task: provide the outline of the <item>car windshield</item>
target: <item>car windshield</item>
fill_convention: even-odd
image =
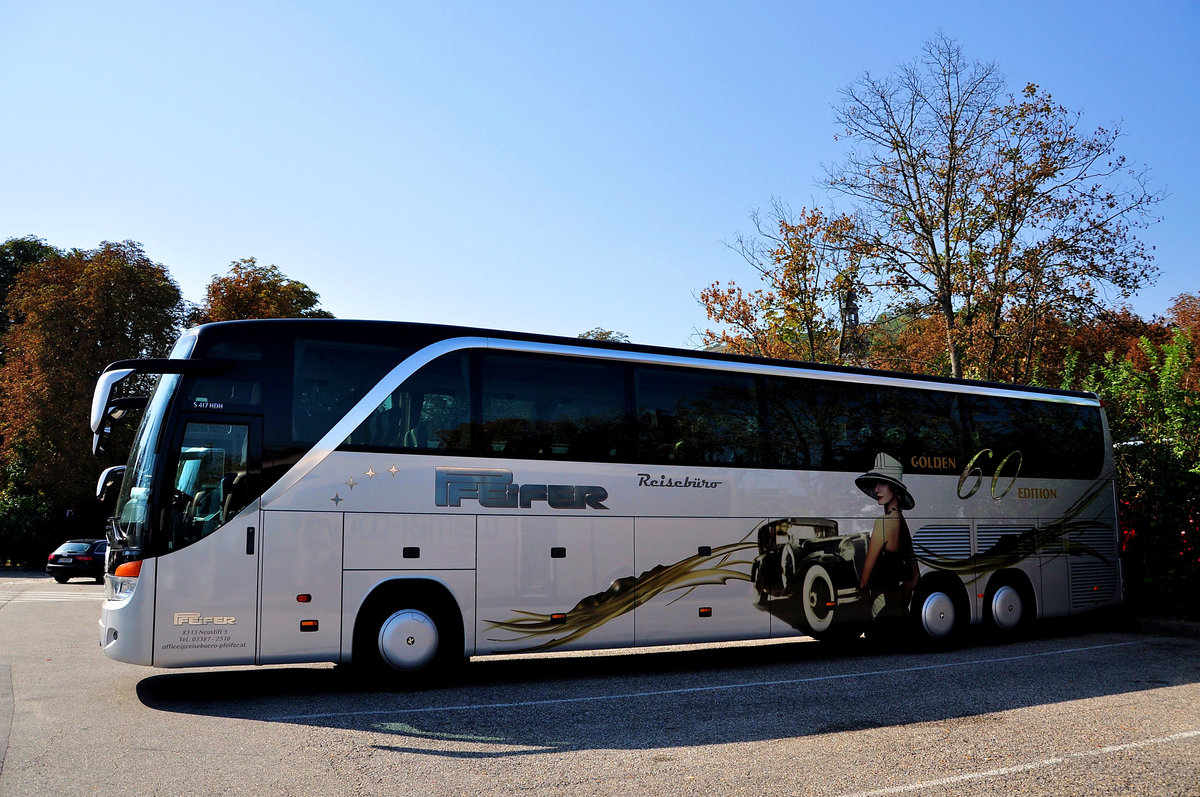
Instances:
[[[91,543],[87,542],[69,542],[61,545],[55,550],[54,554],[76,554],[87,553],[91,547]]]

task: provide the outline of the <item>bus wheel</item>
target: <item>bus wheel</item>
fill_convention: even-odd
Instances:
[[[437,625],[429,615],[417,609],[405,609],[392,614],[383,621],[377,635],[377,650],[382,662],[392,669],[403,672],[415,672],[426,668],[435,658],[439,649],[439,637]]]
[[[837,597],[832,578],[826,568],[820,564],[813,564],[804,573],[802,592],[804,618],[815,638],[829,631],[834,622]]]
[[[989,622],[993,629],[1004,635],[1013,635],[1021,629],[1031,615],[1032,605],[1025,600],[1025,595],[1015,584],[1003,583],[994,588],[990,588],[985,604]]]
[[[956,630],[960,621],[958,608],[952,596],[935,585],[919,591],[913,604],[918,629],[924,638],[933,641],[944,641],[950,639]]]
[[[401,687],[424,686],[454,671],[455,665],[462,653],[462,635],[455,632],[460,622],[452,608],[437,597],[420,591],[396,590],[372,596],[363,607],[355,626],[353,650],[354,669],[382,687]]]

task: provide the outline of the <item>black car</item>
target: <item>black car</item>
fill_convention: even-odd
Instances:
[[[102,539],[78,539],[65,542],[49,555],[46,570],[59,583],[64,583],[73,577],[86,577],[95,579],[99,583],[103,583],[107,541]]]

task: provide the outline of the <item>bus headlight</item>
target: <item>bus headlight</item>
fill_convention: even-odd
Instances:
[[[105,582],[106,599],[114,601],[124,600],[130,597],[136,587],[141,568],[141,561],[123,563],[118,566],[114,574],[106,575]]]

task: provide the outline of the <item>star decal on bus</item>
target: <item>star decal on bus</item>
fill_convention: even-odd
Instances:
[[[335,496],[330,499],[335,505],[336,508],[341,502],[346,499],[341,498],[339,494],[335,493]]]

